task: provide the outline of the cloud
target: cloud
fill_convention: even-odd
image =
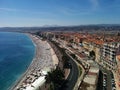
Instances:
[[[92,10],[90,9],[78,9],[80,8],[75,9],[67,7],[63,7],[57,11],[59,11],[59,12],[65,15],[88,15],[92,13]]]
[[[92,8],[95,9],[99,6],[99,4],[98,0],[90,0],[90,1],[92,4]]]
[[[2,8],[4,7],[0,8],[0,12],[12,12],[13,13],[14,12],[28,14],[37,16],[36,15],[46,16],[47,15],[52,16],[56,16],[54,13],[46,11],[34,11],[23,9],[9,8],[4,8],[6,7]]]
[[[60,7],[60,8],[61,9],[57,10],[63,14],[68,15],[87,15],[92,14],[98,10],[99,10],[99,0],[88,0],[88,1],[90,5],[91,6],[83,7],[74,7],[76,6],[72,7],[66,7],[68,6],[64,7]]]
[[[19,11],[17,9],[7,8],[0,8],[0,11]]]

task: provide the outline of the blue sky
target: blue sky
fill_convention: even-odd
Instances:
[[[65,25],[63,26],[72,25],[77,25],[96,24],[120,24],[120,0],[0,0],[0,27],[13,26],[13,27],[18,26],[35,26],[54,25]]]

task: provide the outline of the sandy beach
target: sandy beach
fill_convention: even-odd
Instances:
[[[31,63],[27,70],[18,81],[17,80],[14,86],[13,84],[13,88],[12,86],[11,90],[26,90],[26,87],[30,87],[30,85],[32,85],[33,82],[34,84],[36,80],[38,83],[39,77],[45,76],[43,75],[45,74],[41,72],[45,71],[46,71],[46,72],[51,70],[51,69],[55,68],[56,64],[58,64],[58,59],[54,51],[51,47],[47,41],[43,41],[38,37],[34,35],[28,34],[27,34],[32,40],[36,48],[36,50],[34,58]],[[33,86],[31,86],[32,88]]]

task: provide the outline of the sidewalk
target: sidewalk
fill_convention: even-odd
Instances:
[[[116,90],[120,90],[120,87],[118,85],[119,81],[118,83],[118,79],[119,79],[115,73],[113,73],[115,81],[116,86]]]
[[[82,70],[82,72],[80,76],[78,76],[78,79],[75,85],[74,90],[78,90],[79,87],[81,83],[84,76],[85,72],[84,68],[81,66],[83,65],[81,65],[74,59],[66,52],[68,56],[72,58],[77,65],[79,69],[80,66]]]

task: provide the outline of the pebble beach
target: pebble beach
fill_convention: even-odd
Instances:
[[[40,82],[38,83],[42,82],[40,78],[42,78],[43,81],[43,77],[44,75],[44,78],[48,71],[50,71],[52,68],[53,70],[58,63],[58,59],[54,51],[51,47],[47,41],[44,41],[40,39],[41,38],[35,35],[27,34],[32,40],[36,48],[35,56],[34,57],[32,61],[27,70],[22,76],[15,84],[11,89],[12,90],[28,90],[27,87],[31,88],[31,90],[36,90],[33,88],[36,88],[36,86],[33,86],[33,82],[36,85],[35,83],[38,82],[36,83]]]

